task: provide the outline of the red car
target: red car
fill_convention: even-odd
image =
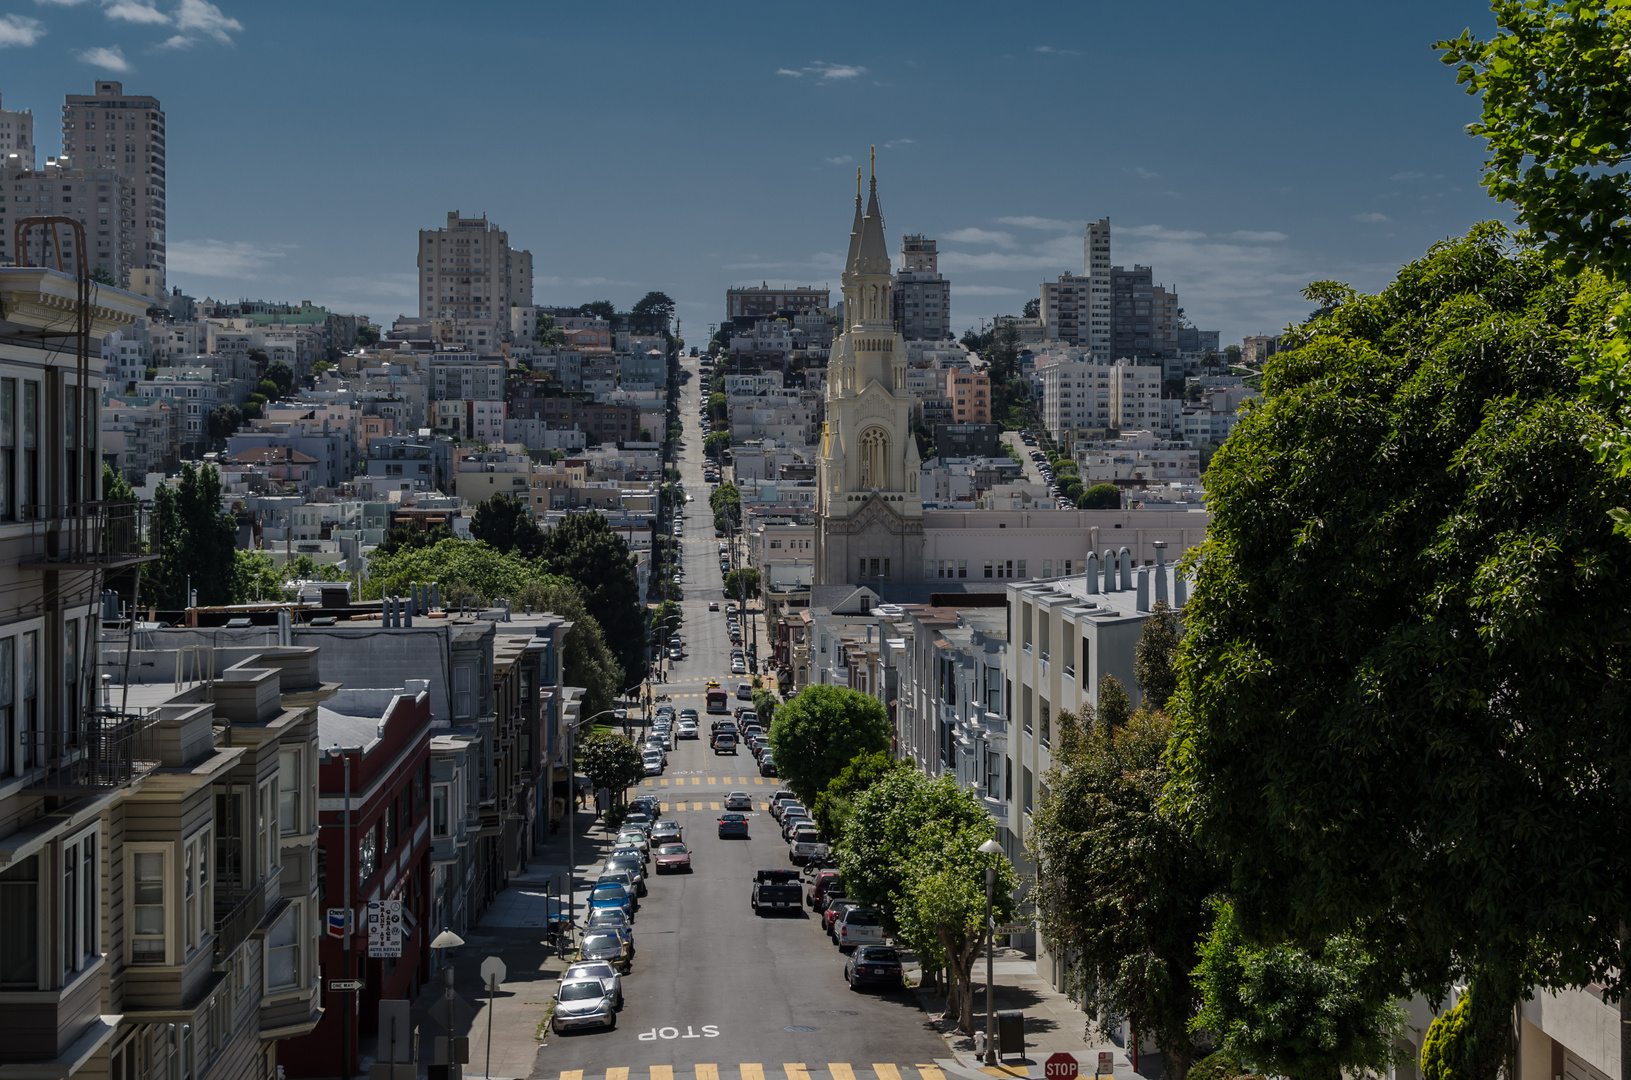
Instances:
[[[690,852],[684,844],[679,842],[667,842],[657,847],[653,856],[654,865],[657,873],[676,872],[691,872],[692,868]]]
[[[835,897],[829,901],[822,914],[823,927],[829,937],[833,937],[836,920],[846,911],[859,905],[858,901]]]
[[[809,882],[806,894],[806,904],[817,911],[824,910],[829,897],[835,895],[843,895],[841,874],[835,870],[825,870],[817,873]]]

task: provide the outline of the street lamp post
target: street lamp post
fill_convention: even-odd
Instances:
[[[992,1067],[998,1064],[995,1034],[994,967],[994,933],[995,925],[993,920],[996,867],[994,863],[985,867],[985,880],[987,905],[986,928],[987,939],[986,954],[986,1029],[985,1064]],[[1003,847],[994,839],[988,839],[976,849],[981,853],[989,855],[1003,855]]]

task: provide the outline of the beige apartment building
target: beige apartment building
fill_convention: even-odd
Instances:
[[[115,167],[78,168],[51,161],[42,169],[8,167],[0,161],[0,234],[4,239],[0,252],[8,252],[17,219],[32,216],[69,216],[83,224],[86,234],[85,258],[92,271],[102,270],[122,289],[132,290],[132,276],[145,240],[137,225],[137,201],[130,180]],[[59,254],[63,271],[72,274],[77,266],[76,248],[65,230],[59,230],[57,239],[48,241],[43,229],[34,229],[27,238],[29,264],[57,267]]]
[[[531,306],[533,291],[533,267],[531,251],[511,249],[507,233],[488,221],[485,215],[467,219],[456,211],[448,212],[444,228],[419,231],[418,254],[420,317],[444,320],[508,320],[510,305]]]
[[[7,110],[0,106],[0,165],[29,169],[34,168],[37,159],[33,137],[33,118],[31,110]]]
[[[119,81],[98,81],[94,95],[67,95],[63,109],[61,165],[65,168],[118,172],[129,186],[135,227],[131,264],[132,270],[152,269],[147,281],[149,297],[162,295],[165,288],[166,258],[166,168],[165,115],[157,98],[143,95],[126,95]],[[119,280],[129,284],[129,274]]]

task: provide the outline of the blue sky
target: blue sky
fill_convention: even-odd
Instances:
[[[170,281],[199,296],[309,299],[385,321],[415,311],[415,230],[440,224],[448,210],[487,214],[535,256],[538,303],[631,302],[651,288],[670,293],[692,343],[722,316],[724,288],[737,283],[839,284],[856,167],[877,144],[880,189],[892,251],[903,231],[939,237],[958,329],[1020,307],[1043,279],[1081,269],[1081,223],[1109,215],[1115,263],[1152,265],[1196,324],[1236,341],[1304,315],[1303,284],[1330,277],[1372,290],[1434,241],[1504,212],[1477,186],[1482,147],[1461,130],[1478,112],[1431,50],[1432,41],[1491,24],[1485,4],[1463,0],[1355,4],[1168,2],[1160,4],[612,4],[122,0],[0,0],[0,92],[6,107],[35,110],[41,159],[56,152],[62,95],[89,92],[103,76],[161,98],[168,115]]]

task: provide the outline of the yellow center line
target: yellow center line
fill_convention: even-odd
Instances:
[[[716,811],[721,809],[720,803],[715,802],[709,804],[710,809]]]
[[[665,1065],[654,1065],[650,1067],[650,1080],[673,1080],[673,1067]]]
[[[766,783],[763,777],[756,777],[752,779],[755,785],[762,786]]]

